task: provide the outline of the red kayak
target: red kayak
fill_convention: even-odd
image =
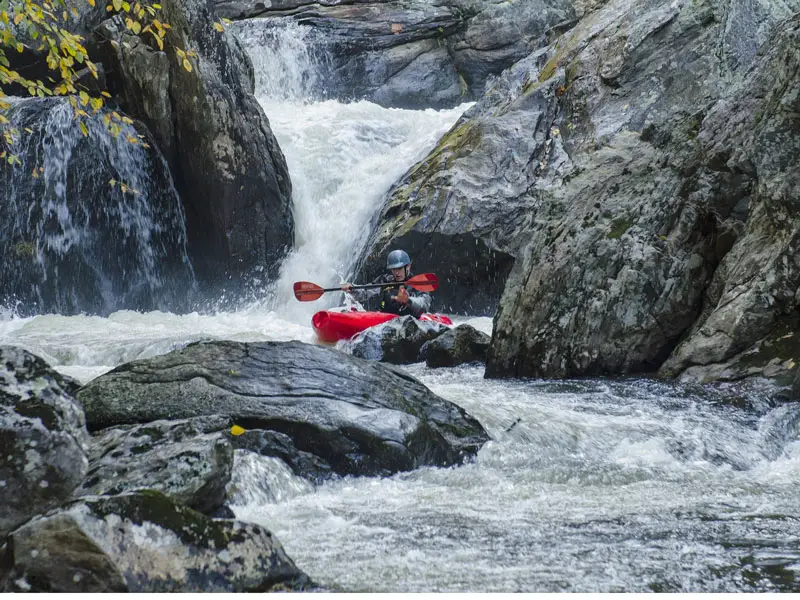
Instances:
[[[367,328],[395,319],[399,316],[391,313],[351,311],[346,312],[332,311],[319,311],[312,317],[312,325],[319,339],[325,342],[334,342],[349,339]],[[424,313],[418,319],[422,321],[434,321],[449,326],[453,325],[451,319],[445,315]]]

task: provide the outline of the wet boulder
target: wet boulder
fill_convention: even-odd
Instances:
[[[459,407],[440,398],[407,373],[389,366],[346,355],[333,349],[296,342],[247,343],[224,341],[196,343],[169,354],[128,363],[91,381],[76,394],[86,413],[90,430],[118,425],[146,423],[166,418],[175,419],[214,415],[227,416],[243,428],[275,431],[289,436],[297,450],[315,455],[337,474],[374,475],[412,469],[424,465],[451,465],[473,456],[488,438],[480,424]]]
[[[491,340],[490,336],[466,324],[462,324],[446,331],[434,339],[424,344],[420,350],[420,359],[424,359],[427,366],[432,368],[443,367],[450,367],[465,363],[478,362],[485,362],[487,353]]]
[[[5,592],[69,592],[74,593],[119,592],[159,593],[164,592],[255,592],[301,589],[310,584],[308,577],[297,568],[271,533],[258,525],[231,520],[215,520],[180,504],[158,492],[144,491],[112,496],[87,497],[33,519],[10,534],[5,547],[1,549],[0,588]]]
[[[88,468],[89,435],[85,425],[84,414],[71,395],[79,388],[77,383],[55,372],[40,358],[20,348],[0,346],[0,459],[0,536],[35,515],[56,506],[71,497],[73,491],[81,482]]]
[[[210,514],[225,502],[225,487],[230,481],[233,462],[233,447],[223,430],[229,427],[229,420],[223,417],[211,418],[204,417],[177,421],[160,420],[138,426],[116,427],[102,430],[94,435],[90,447],[88,472],[76,495],[112,495],[139,489],[157,490],[198,511]]]
[[[291,186],[287,165],[261,106],[255,98],[252,63],[234,35],[226,29],[222,31],[212,3],[206,0],[183,0],[165,3],[159,18],[170,24],[162,50],[156,46],[149,33],[134,36],[120,19],[108,19],[96,29],[99,37],[108,42],[103,46],[101,60],[109,66],[109,80],[124,111],[147,124],[169,164],[175,184],[185,207],[189,254],[199,281],[207,288],[216,290],[218,286],[246,285],[264,270],[276,270],[278,263],[293,242]],[[178,49],[195,52],[184,61],[175,54]]]
[[[339,344],[340,349],[357,357],[369,360],[373,360],[397,364],[411,364],[420,360],[419,356],[421,348],[428,342],[436,338],[449,328],[444,325],[431,321],[420,321],[411,316],[403,316],[365,330],[352,339]]]

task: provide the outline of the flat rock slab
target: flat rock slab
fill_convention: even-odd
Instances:
[[[272,430],[289,436],[297,450],[317,455],[339,475],[382,475],[426,465],[450,466],[474,455],[489,438],[481,425],[461,408],[433,394],[423,384],[397,368],[348,356],[332,349],[295,342],[248,343],[223,341],[196,343],[166,355],[128,363],[96,379],[78,391],[77,398],[83,406],[90,430],[118,425],[145,423],[162,419],[180,419],[209,415],[227,416],[246,429]]]

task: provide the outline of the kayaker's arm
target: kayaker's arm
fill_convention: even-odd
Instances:
[[[431,296],[426,293],[408,294],[408,304],[411,311],[415,317],[419,317],[422,314],[429,311],[431,304]]]

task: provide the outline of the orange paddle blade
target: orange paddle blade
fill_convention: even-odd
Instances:
[[[429,273],[425,273],[423,274],[416,275],[408,279],[406,283],[418,291],[427,292],[432,292],[439,288],[438,278],[435,274]]]
[[[294,283],[293,288],[296,299],[302,302],[313,301],[321,297],[325,290],[312,282],[300,281]]]

